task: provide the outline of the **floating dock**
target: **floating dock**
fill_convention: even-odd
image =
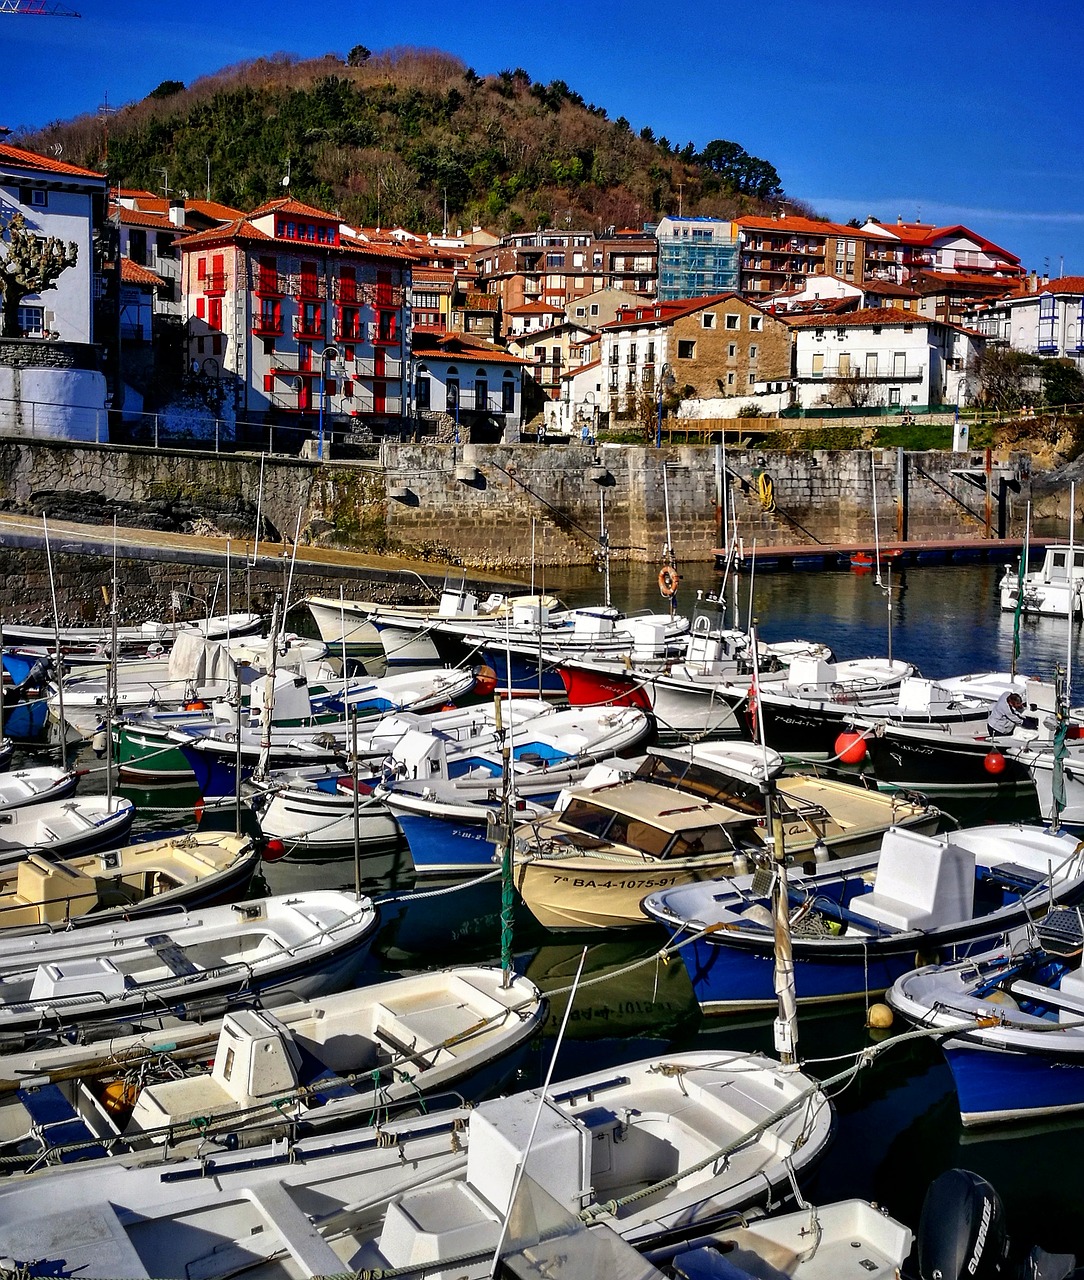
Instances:
[[[991,562],[1012,563],[1019,557],[1023,544],[1022,539],[983,538],[912,542],[882,542],[879,547],[882,565],[906,566],[938,564]],[[755,557],[757,571],[784,570],[830,570],[874,567],[875,546],[870,542],[847,544],[800,544],[757,547]],[[745,544],[740,562],[743,568],[752,563],[752,544]],[[716,548],[715,567],[720,570],[726,567],[727,551]],[[1029,553],[1039,553],[1045,549],[1046,540],[1031,540]],[[865,557],[869,564],[852,564],[853,557]]]

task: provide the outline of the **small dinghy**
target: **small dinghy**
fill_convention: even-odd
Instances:
[[[51,856],[70,857],[118,847],[128,839],[135,815],[135,804],[125,797],[88,796],[46,801],[22,807],[0,810],[0,866],[16,862],[29,853],[43,853]]]
[[[455,1258],[455,1277],[488,1277],[521,1167],[568,1215],[603,1219],[628,1243],[641,1248],[707,1230],[721,1220],[789,1189],[822,1153],[831,1133],[831,1104],[812,1079],[757,1054],[694,1052],[649,1059],[555,1084],[546,1097],[533,1090],[463,1109],[390,1121],[380,1126],[161,1166],[125,1167],[125,1158],[110,1163],[108,1179],[92,1164],[7,1183],[0,1191],[0,1254],[15,1267],[44,1258],[60,1273],[92,1277],[196,1277],[219,1280],[242,1269],[255,1278],[317,1276],[415,1266],[431,1271]]]
[[[59,800],[74,794],[81,772],[61,768],[57,766],[34,766],[18,770],[6,772],[0,778],[0,812],[49,801]]]
[[[319,891],[286,898],[265,898],[148,920],[116,921],[31,938],[0,936],[0,1045],[6,1052],[22,1048],[42,1037],[75,1038],[80,1025],[90,1022],[121,1022],[163,1009],[185,1020],[219,1012],[239,1000],[267,1003],[302,999],[338,987],[355,978],[377,927],[378,915],[370,900],[332,891]]]
[[[221,832],[195,832],[177,836],[127,845],[122,848],[60,860],[32,852],[9,867],[0,867],[0,935],[5,931],[33,932],[72,927],[165,910],[171,907],[208,905],[244,896],[260,856],[254,840]]]
[[[881,992],[913,967],[915,954],[963,957],[989,949],[991,943],[1046,912],[1054,904],[1084,900],[1084,855],[1074,838],[1020,825],[978,827],[932,836],[892,828],[885,835],[878,855],[788,873],[794,976],[799,1001],[842,1000]],[[705,1010],[718,1013],[776,1004],[772,960],[775,944],[770,887],[754,887],[751,876],[738,880],[690,885],[649,895],[643,902],[644,913],[674,931],[698,999]]]
[[[462,1097],[493,1091],[516,1074],[545,1018],[546,1002],[529,979],[513,976],[506,986],[501,971],[481,966],[418,975],[276,1006],[272,1012],[251,1003],[204,1023],[178,1023],[170,1013],[159,1015],[161,1026],[122,1036],[101,1025],[81,1029],[100,1038],[79,1044],[59,1044],[0,1056],[0,1153],[21,1168],[96,1159],[108,1153],[127,1164],[172,1159],[261,1144],[287,1132],[293,1137],[358,1123],[424,1095],[453,1089]],[[59,1125],[55,1132],[35,1121],[48,1111]],[[150,1013],[142,1018],[143,1025],[157,1021]]]
[[[1081,907],[1055,908],[1028,933],[970,960],[916,969],[899,978],[888,993],[889,1004],[911,1022],[952,1032],[941,1043],[956,1086],[962,1122],[968,1126],[1057,1115],[1084,1108],[1084,975],[1081,965],[1084,937]]]

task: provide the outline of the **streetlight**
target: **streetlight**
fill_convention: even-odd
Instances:
[[[661,448],[663,400],[666,393],[672,389],[676,382],[670,363],[664,363],[661,370],[658,385],[656,443],[656,448]]]
[[[339,349],[333,345],[329,345],[321,352],[320,361],[320,393],[318,439],[318,459],[322,461],[324,454],[324,425],[325,393],[327,366],[327,358],[330,354],[336,362],[336,370],[340,375],[344,367]]]

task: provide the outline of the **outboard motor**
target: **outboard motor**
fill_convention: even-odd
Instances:
[[[917,1241],[918,1270],[921,1280],[994,1280],[1010,1275],[1007,1261],[1008,1244],[1002,1203],[995,1189],[980,1176],[964,1169],[951,1169],[939,1176],[929,1187],[922,1208]]]
[[[1064,1280],[1079,1275],[1073,1255],[1051,1254],[1036,1245],[1022,1264],[1011,1263],[1002,1203],[995,1189],[984,1179],[969,1170],[951,1169],[939,1176],[929,1187],[922,1208],[917,1240],[917,1261],[920,1280]]]

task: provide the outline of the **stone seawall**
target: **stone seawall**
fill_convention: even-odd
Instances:
[[[603,512],[613,555],[619,559],[656,561],[670,535],[679,560],[709,560],[721,539],[723,520],[717,502],[723,457],[717,446],[653,448],[623,446],[537,445],[483,446],[384,444],[379,463],[319,462],[271,455],[260,456],[9,439],[0,440],[0,508],[61,519],[188,532],[229,535],[250,550],[260,516],[260,539],[266,550],[292,543],[296,528],[303,543],[496,570],[519,570],[532,563],[585,564],[598,555]],[[727,451],[725,463],[740,531],[763,546],[809,543],[869,542],[873,535],[872,477],[875,472],[882,538],[895,538],[901,530],[911,540],[984,537],[984,533],[1018,535],[1031,485],[1025,457],[1014,455],[988,460],[984,454],[879,451],[763,453]],[[771,479],[776,510],[765,510],[756,487],[762,471]]]

